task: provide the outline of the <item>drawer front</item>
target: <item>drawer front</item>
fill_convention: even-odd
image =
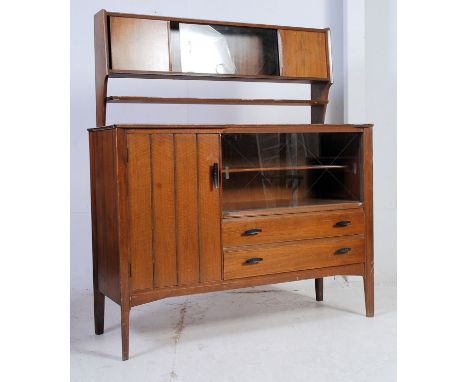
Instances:
[[[224,279],[232,279],[286,272],[352,264],[364,262],[365,256],[365,240],[363,235],[335,238],[307,240],[284,243],[255,246],[229,250],[224,250]]]
[[[360,234],[364,234],[364,212],[360,209],[331,211],[303,214],[297,214],[252,218],[225,220],[222,225],[223,239],[223,247],[268,243],[316,238],[320,238]]]

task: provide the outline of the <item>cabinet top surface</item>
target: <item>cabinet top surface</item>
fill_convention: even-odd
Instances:
[[[250,133],[254,130],[259,133],[269,131],[295,132],[308,130],[312,132],[328,131],[332,130],[341,131],[357,131],[368,128],[372,128],[374,124],[115,124],[96,128],[89,128],[88,131],[96,131],[114,129],[126,129],[135,130],[139,129],[158,130],[208,130],[227,132],[233,131],[240,132],[246,131]]]

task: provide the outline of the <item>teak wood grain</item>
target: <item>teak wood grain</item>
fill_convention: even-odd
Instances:
[[[215,20],[173,17],[171,17],[156,15],[150,15],[115,12],[107,12],[109,16],[131,18],[144,19],[168,21],[173,21],[182,23],[199,24],[235,26],[242,27],[247,27],[269,29],[276,29],[280,30],[283,29],[314,32],[321,32],[329,30],[329,28],[320,28],[289,26],[268,24],[256,23],[234,22],[226,20],[225,21]]]
[[[191,80],[218,81],[260,82],[284,83],[307,84],[312,84],[319,83],[326,84],[330,82],[329,78],[315,77],[303,77],[279,75],[275,75],[259,74],[255,75],[249,74],[222,74],[204,73],[165,71],[126,70],[109,69],[109,78],[129,78],[152,79]]]
[[[263,105],[267,106],[272,105],[295,106],[322,106],[328,103],[328,100],[314,99],[306,100],[308,99],[252,99],[230,98],[178,98],[156,97],[123,96],[111,96],[106,98],[107,103],[144,103],[167,104],[190,104],[213,105]]]
[[[169,45],[168,22],[164,21],[145,19],[118,17],[109,17],[110,36],[111,68],[114,70],[136,70],[159,71],[169,71]]]
[[[154,288],[177,285],[177,263],[176,232],[175,199],[175,170],[174,137],[172,134],[153,134],[151,137],[151,158],[153,201],[153,224],[154,270]]]
[[[333,211],[299,214],[289,214],[285,216],[280,215],[251,218],[237,219],[223,219],[223,245],[226,247],[278,242],[308,239],[360,234],[364,234],[365,229],[364,214],[361,209],[354,209],[352,210]],[[252,229],[258,229],[262,231],[254,235],[247,235],[246,232]],[[342,221],[350,222],[345,226],[340,226],[336,224]]]
[[[91,133],[90,137],[91,147],[92,172],[91,177],[93,217],[93,246],[95,267],[94,271],[97,277],[95,289],[109,297],[114,301],[119,302],[120,298],[119,280],[120,276],[118,244],[118,224],[117,193],[115,187],[117,174],[116,169],[115,130],[96,133]]]
[[[101,10],[94,17],[95,48],[96,128],[89,129],[95,334],[104,333],[105,296],[121,306],[122,360],[129,359],[130,308],[163,298],[314,278],[316,301],[323,301],[323,277],[342,275],[363,276],[367,317],[374,314],[373,204],[372,174],[372,124],[323,124],[331,85],[333,81],[329,29],[303,28],[114,13]],[[357,167],[351,171],[347,163],[328,166],[325,171],[339,171],[343,181],[360,190],[359,197],[352,200],[336,199],[336,195],[305,195],[302,189],[295,207],[278,199],[276,208],[259,208],[259,190],[229,192],[222,187],[223,157],[221,141],[224,133],[318,133],[359,134],[361,147]],[[310,106],[311,124],[245,124],[241,125],[119,124],[106,126],[106,103],[133,103]],[[224,74],[182,73],[174,60],[171,22],[271,29],[278,38],[278,53],[275,47],[264,55],[256,41],[244,45],[238,36],[226,36],[232,47],[239,71],[250,74]],[[296,83],[310,84],[310,99],[198,98],[180,98],[129,96],[107,96],[108,78],[125,78]],[[272,53],[280,62],[279,74],[251,74],[251,68]],[[237,163],[238,176],[249,176],[250,172]],[[252,236],[243,234],[251,228],[261,228],[262,232]],[[219,188],[215,187],[215,163],[219,169]],[[262,258],[257,264],[245,264],[252,257]],[[349,225],[335,226],[336,221],[351,221]],[[281,197],[286,190],[279,187],[275,197]],[[308,165],[300,171],[316,172]],[[270,166],[270,172],[286,170]]]
[[[328,66],[328,52],[326,32],[314,32],[286,30],[279,30],[280,60],[281,75],[297,77],[313,77],[329,79]]]
[[[219,188],[214,188],[212,176],[213,165],[220,162],[220,136],[217,134],[197,134],[198,176],[199,219],[199,234],[200,276],[200,282],[220,281],[222,270],[221,260],[220,252],[221,254],[220,197]]]
[[[373,242],[374,238],[373,221],[373,152],[372,129],[367,129],[363,135],[363,162],[364,172],[363,183],[364,207],[366,223],[366,251],[364,283],[366,314],[369,318],[374,316],[374,246]]]
[[[94,37],[95,60],[95,84],[96,106],[96,126],[100,127],[106,125],[106,107],[107,87],[109,72],[109,59],[108,32],[107,15],[106,11],[102,10],[94,16],[94,31],[95,39]]]
[[[131,257],[131,282],[132,290],[141,290],[153,288],[153,250],[152,197],[151,170],[151,143],[149,135],[128,136],[128,199],[130,219],[129,224],[129,238],[130,242],[129,249]]]
[[[330,211],[352,209],[361,207],[362,203],[358,201],[343,200],[341,201],[326,199],[316,201],[312,204],[292,208],[287,206],[283,207],[270,208],[248,209],[251,206],[247,203],[233,203],[224,206],[226,210],[223,213],[223,218],[227,219],[266,216],[272,216],[296,214],[317,212],[322,211]]]
[[[94,316],[95,334],[98,335],[103,334],[104,328],[105,295],[99,291],[99,285],[98,264],[99,258],[97,246],[98,242],[97,233],[97,226],[98,224],[96,212],[96,198],[95,185],[96,181],[95,177],[96,169],[95,160],[94,155],[95,157],[96,134],[90,133],[89,136],[90,171],[91,199],[92,238],[92,248],[93,270],[93,284],[94,306]]]
[[[220,282],[199,284],[187,286],[180,286],[169,288],[161,288],[150,291],[139,292],[131,296],[131,306],[136,306],[169,297],[180,296],[226,290],[273,284],[300,280],[321,278],[330,276],[345,275],[363,276],[364,272],[364,263],[358,263],[347,265],[303,270],[297,271],[247,277],[238,279],[225,279]]]
[[[159,97],[116,96],[107,97],[107,78],[145,78],[194,80],[253,81],[306,83],[316,88],[328,89],[331,79],[331,60],[329,52],[329,29],[303,28],[189,19],[116,13],[102,10],[95,15],[96,119],[96,126],[105,126],[106,120],[107,102],[130,103],[171,103],[237,105],[309,106],[311,110],[311,123],[323,123],[328,97],[328,91],[320,92],[320,99],[303,100],[221,99],[186,98],[174,99]],[[277,71],[257,72],[250,67],[265,67],[261,54],[263,47],[256,39],[243,39],[234,34],[224,35],[236,63],[236,74],[228,74],[181,72],[179,66],[172,62],[176,51],[173,32],[169,26],[171,21],[194,24],[231,26],[239,28],[247,28],[276,30],[278,41],[278,52],[274,53],[280,63],[279,76]]]
[[[365,261],[365,242],[363,234],[343,237],[295,241],[291,242],[243,247],[232,249],[224,249],[224,279],[231,279],[301,270],[361,263]],[[345,247],[351,250],[345,254],[337,254],[336,251]],[[262,259],[258,264],[248,264],[248,260],[254,258]]]
[[[115,139],[116,155],[115,162],[117,183],[113,185],[117,192],[117,212],[118,232],[118,250],[120,277],[119,276],[120,286],[121,326],[122,348],[122,359],[125,360],[129,358],[129,336],[131,300],[129,271],[130,269],[130,256],[128,250],[129,237],[128,224],[130,220],[128,208],[128,203],[127,184],[126,180],[128,152],[127,151],[127,135],[125,130],[116,129],[115,134]],[[101,196],[106,198],[106,195]]]
[[[199,282],[199,241],[198,218],[198,196],[196,191],[198,187],[197,164],[197,141],[196,134],[175,134],[175,189],[177,245],[178,284],[193,284]]]
[[[129,130],[128,134],[170,133],[190,132],[191,133],[293,133],[309,133],[320,132],[333,133],[356,132],[362,132],[366,129],[372,127],[372,125],[366,124],[344,124],[340,125],[336,124],[259,124],[255,125],[249,124],[226,124],[222,125],[218,124],[128,124],[116,124],[94,129],[92,128],[87,130],[92,131],[101,131],[104,129],[111,129],[116,128]]]

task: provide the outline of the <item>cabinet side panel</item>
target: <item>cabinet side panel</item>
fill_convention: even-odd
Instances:
[[[97,275],[97,289],[116,302],[120,301],[119,274],[118,228],[116,176],[115,160],[116,156],[115,147],[115,134],[114,129],[90,133],[90,139],[92,154],[91,173],[93,230],[94,271]]]
[[[292,30],[279,30],[280,62],[282,76],[303,77],[312,77],[328,79],[328,56],[327,37],[325,32],[302,31]]]
[[[374,240],[373,217],[373,150],[372,127],[365,130],[363,136],[363,158],[364,170],[363,191],[364,207],[366,222],[366,252],[365,275],[366,314],[369,316],[374,316]]]
[[[198,187],[197,172],[197,139],[195,134],[175,134],[175,154],[176,214],[177,248],[178,285],[199,283],[199,252],[198,229],[198,198],[197,191]]]
[[[152,202],[150,150],[150,135],[128,135],[128,192],[129,214],[129,249],[131,260],[131,286],[132,290],[137,290],[152,289],[153,285],[152,224]]]
[[[174,142],[174,136],[171,134],[153,134],[151,138],[153,198],[153,221],[154,225],[153,236],[154,276],[154,287],[163,287],[177,285],[177,264],[176,241],[175,207]]]
[[[219,189],[215,188],[212,181],[211,173],[214,163],[219,163],[219,135],[215,134],[198,134],[198,169],[199,203],[200,266],[200,281],[204,282],[221,280],[221,231],[220,204]]]

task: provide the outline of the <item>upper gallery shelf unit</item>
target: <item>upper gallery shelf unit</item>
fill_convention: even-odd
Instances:
[[[121,77],[126,76],[130,77],[146,75],[180,77],[184,78],[188,74],[196,77],[235,78],[248,77],[263,79],[267,81],[275,80],[308,81],[317,80],[326,81],[330,80],[329,65],[329,29],[311,29],[235,23],[134,15],[114,13],[106,13],[106,34],[108,38],[108,67],[110,76]]]
[[[120,96],[107,97],[107,78],[148,78],[165,79],[287,82],[312,84],[311,100],[328,101],[328,89],[332,81],[330,38],[329,29],[317,29],[212,21],[151,16],[107,12],[101,9],[95,16],[95,42],[97,107],[102,110],[97,112],[97,125],[102,126],[105,122],[105,101],[117,100]],[[318,110],[317,114],[322,115],[325,110]]]

